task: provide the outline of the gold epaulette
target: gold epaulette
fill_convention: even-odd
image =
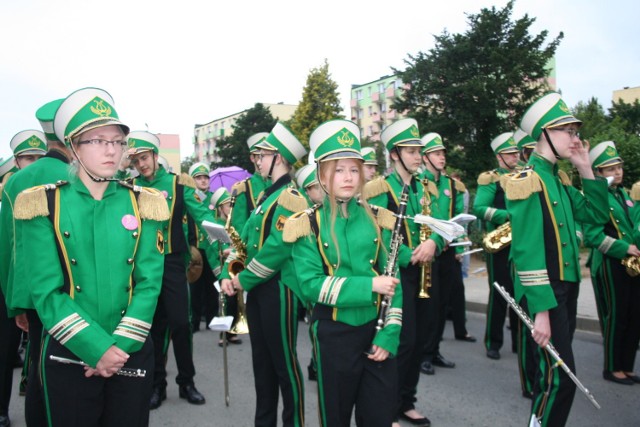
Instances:
[[[246,185],[245,180],[242,180],[237,182],[232,186],[231,190],[232,194],[234,190],[236,191],[236,195],[238,195],[244,193],[246,190]]]
[[[477,182],[478,185],[486,185],[500,181],[501,177],[498,173],[495,172],[495,170],[491,170],[493,171],[489,171],[481,173],[478,177]]]
[[[377,225],[382,228],[390,230],[393,230],[396,221],[396,217],[393,212],[385,208],[377,206],[371,205],[370,206],[376,218]]]
[[[542,187],[539,176],[530,168],[526,168],[519,172],[513,174],[506,183],[505,194],[508,200],[523,200],[528,198],[533,193],[542,191]]]
[[[0,201],[2,201],[2,197],[4,190],[4,188],[6,184],[9,179],[13,174],[13,172],[9,172],[4,175],[1,183],[0,184]]]
[[[454,180],[453,179],[455,188],[457,191],[462,193],[466,191],[466,187],[463,182],[456,180]]]
[[[55,190],[59,187],[67,184],[67,181],[59,181],[54,184],[48,184],[32,187],[19,193],[15,200],[13,214],[15,219],[25,220],[29,220],[39,216],[49,216],[49,210],[46,192]]]
[[[158,221],[165,221],[170,218],[170,214],[166,200],[161,192],[153,188],[137,186],[132,186],[124,185],[126,186],[138,194],[138,210],[142,219],[148,219]]]
[[[289,217],[284,224],[283,233],[283,241],[290,243],[297,241],[301,237],[305,237],[311,235],[312,231],[310,219],[310,216],[315,214],[315,211],[322,205],[317,204],[312,207],[296,213]]]
[[[434,182],[428,179],[424,178],[420,180],[425,190],[426,191],[427,191],[432,195],[436,197],[438,197],[438,189],[435,183],[436,182]]]
[[[640,202],[640,181],[634,184],[631,189],[629,194],[631,199],[635,201],[636,202]]]
[[[565,171],[561,170],[558,170],[558,176],[563,185],[567,186],[571,186],[572,184],[571,180]]]
[[[509,174],[504,174],[499,176],[499,183],[503,190],[506,188],[507,183],[509,180],[514,174],[515,173],[507,173]],[[518,173],[520,172],[516,172],[516,174]]]
[[[390,188],[384,177],[381,176],[366,183],[363,189],[362,195],[365,200],[372,198],[384,193],[389,192]]]
[[[278,198],[277,202],[279,205],[292,212],[298,212],[302,211],[307,208],[308,204],[305,198],[300,193],[297,189],[292,188],[288,188],[281,192]]]
[[[192,188],[196,189],[196,184],[194,178],[189,175],[185,173],[181,173],[178,177],[178,184],[179,184]]]

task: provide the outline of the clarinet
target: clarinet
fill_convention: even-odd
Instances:
[[[553,366],[553,368],[560,366],[580,390],[590,401],[597,409],[601,408],[593,395],[579,380],[561,358],[554,346],[549,342],[544,348],[556,362]],[[498,282],[494,282],[493,285],[520,318],[530,331],[533,331],[534,327],[534,323],[524,311]]]
[[[408,186],[404,185],[400,198],[396,219],[391,238],[389,254],[388,253],[387,261],[383,275],[390,277],[395,277],[398,269],[398,257],[399,249],[403,242],[402,227],[405,215],[408,197]],[[378,332],[384,328],[389,309],[392,302],[392,296],[384,295],[381,302],[376,325],[376,331]],[[368,353],[373,353],[371,348]]]

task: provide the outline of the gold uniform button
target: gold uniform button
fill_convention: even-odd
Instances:
[[[255,231],[260,231],[259,227],[255,227]]]
[[[253,248],[257,248],[258,247],[257,244],[253,244]]]
[[[332,266],[333,268],[337,268],[337,264],[333,264]]]
[[[374,243],[378,243],[378,238],[374,238]]]
[[[77,286],[76,284],[75,289],[77,292],[81,292],[81,288],[78,284]]]
[[[559,227],[563,227],[564,225],[564,223],[559,223]]]
[[[68,231],[64,231],[64,233],[63,233],[66,238],[69,238],[70,237],[70,233]]]
[[[557,201],[553,201],[552,205],[554,206],[554,207],[558,205],[558,202]]]
[[[328,243],[324,242],[326,243],[323,243],[324,248],[328,248],[329,244],[328,246]]]
[[[72,265],[76,265],[77,263],[76,259],[73,259],[73,257],[70,261]]]
[[[567,242],[563,242],[562,245],[564,247],[566,247],[568,243]]]
[[[132,233],[132,237],[135,238],[139,237],[138,236],[138,232],[136,231]]]
[[[571,264],[569,262],[565,262],[564,265],[566,267],[567,267]]]
[[[372,259],[370,259],[369,262],[372,266],[374,264],[374,260]]]
[[[121,316],[124,316],[126,313],[126,309],[123,309],[121,312]]]
[[[133,258],[129,258],[128,257],[127,262],[129,265],[133,264],[134,261]]]

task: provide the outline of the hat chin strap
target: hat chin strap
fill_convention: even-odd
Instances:
[[[272,157],[272,161],[270,166],[268,174],[267,179],[271,179],[275,165],[276,156],[280,154],[276,152]]]
[[[427,152],[426,154],[425,152],[424,156],[433,169],[434,169],[439,173],[437,174],[442,174],[442,169],[437,168],[430,159]]]
[[[556,159],[560,160],[562,159],[559,155],[552,142],[548,134],[546,129],[543,128],[542,131]]]
[[[499,156],[505,166],[505,168],[509,170],[510,171],[512,171],[516,168],[509,167],[511,166],[507,163],[501,153],[496,154]]]
[[[99,182],[120,181],[117,179],[112,177],[110,178],[106,178],[98,177],[91,173],[83,163],[74,147],[73,143],[70,143],[70,145],[71,149],[75,156],[78,163],[93,182]]]

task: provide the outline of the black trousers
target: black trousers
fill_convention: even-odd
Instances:
[[[469,334],[466,328],[466,304],[465,291],[462,273],[462,263],[455,258],[455,249],[446,252],[453,252],[453,256],[451,260],[448,261],[451,274],[449,277],[450,292],[448,304],[448,310],[450,310],[451,318],[453,324],[454,336],[461,339]]]
[[[279,393],[283,398],[282,425],[286,427],[304,425],[304,384],[303,375],[298,362],[296,346],[297,341],[299,300],[288,287],[281,283],[276,277],[257,286],[248,293],[246,307],[252,351],[252,361],[256,394],[255,427],[277,427]]]
[[[493,283],[497,281],[513,298],[514,294],[514,286],[510,269],[509,256],[510,250],[507,248],[492,254],[487,252],[487,265],[489,285],[489,293],[487,305],[484,343],[486,350],[500,350],[503,345],[504,337],[503,333],[506,315],[508,311],[511,328],[511,335],[512,349],[516,348],[518,340],[517,332],[517,323],[519,319],[513,310],[508,310],[508,304],[496,289],[494,288]]]
[[[154,387],[165,388],[167,384],[166,362],[168,345],[172,340],[178,373],[175,383],[182,385],[193,383],[195,372],[192,351],[192,335],[190,317],[189,288],[187,283],[185,266],[183,254],[179,253],[165,254],[164,271],[160,295],[153,321],[150,334],[154,344],[155,366],[153,383]]]
[[[427,321],[430,299],[422,299],[418,298],[420,274],[420,265],[411,265],[406,268],[399,269],[403,295],[403,319],[397,356],[398,378],[398,397],[395,416],[415,408],[417,386],[420,376],[420,364],[422,360],[422,353],[427,337]]]
[[[461,281],[461,272],[459,264],[455,259],[455,249],[449,248],[438,256],[432,264],[432,285],[429,291],[430,297],[427,301],[427,315],[426,326],[427,334],[426,343],[423,350],[423,359],[430,361],[439,353],[439,346],[443,335],[446,318],[446,310],[451,294],[451,282],[458,280],[458,274]],[[466,335],[466,329],[464,335]]]
[[[43,360],[42,369],[48,420],[51,427],[143,427],[149,425],[149,402],[152,390],[153,348],[152,341],[148,338],[141,350],[131,354],[124,367],[147,370],[147,375],[142,378],[115,375],[109,378],[94,376],[87,379],[84,375],[84,366],[65,364],[49,360],[49,354],[78,360],[74,354],[48,335],[43,339]]]
[[[203,262],[203,269],[200,278],[193,283],[189,283],[191,299],[191,315],[192,329],[195,331],[200,329],[200,325],[203,314],[206,320],[205,330],[211,321],[218,313],[218,301],[219,295],[213,284],[216,280],[207,258],[204,250],[199,249]]]
[[[318,363],[318,396],[320,425],[324,427],[349,427],[354,406],[356,425],[366,427],[389,427],[395,416],[395,402],[390,397],[396,395],[397,373],[396,359],[388,358],[382,362],[376,362],[369,359],[365,353],[370,347],[376,332],[375,326],[376,320],[360,326],[353,326],[330,320],[321,319],[316,321],[312,326],[317,339],[316,356]]]
[[[537,347],[538,367],[534,389],[531,417],[535,416],[543,427],[550,426],[565,426],[575,394],[576,386],[565,372],[560,368],[553,368],[555,361],[544,349]],[[554,293],[558,306],[548,311],[551,329],[551,342],[569,369],[576,374],[572,343],[576,325],[577,301],[579,290],[579,283],[561,281],[552,283]]]
[[[16,326],[14,318],[8,318],[6,305],[4,297],[0,291],[0,415],[7,415],[11,397],[13,380],[14,364],[20,343],[21,330]]]
[[[516,350],[518,358],[518,368],[522,393],[532,394],[536,377],[537,365],[538,358],[537,353],[538,347],[531,335],[531,332],[525,324],[518,317],[516,325],[517,335],[517,343]],[[520,303],[521,308],[527,313],[529,312],[525,298]]]
[[[44,397],[42,380],[40,368],[40,359],[43,336],[43,326],[39,316],[35,310],[27,310],[26,313],[29,324],[29,349],[26,362],[28,365],[28,375],[25,402],[25,419],[29,427],[43,427],[47,426],[47,415]]]

